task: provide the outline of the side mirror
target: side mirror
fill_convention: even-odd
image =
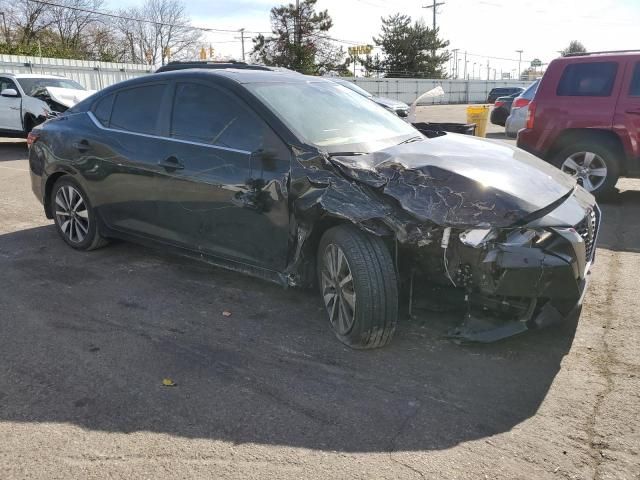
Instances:
[[[0,96],[5,97],[18,97],[19,95],[17,91],[15,89],[11,88],[6,88],[8,89],[5,89],[0,92]]]

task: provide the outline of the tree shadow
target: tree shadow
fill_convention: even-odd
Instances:
[[[0,269],[4,285],[0,292],[0,361],[4,373],[0,377],[0,421],[71,423],[88,429],[112,432],[150,431],[186,437],[281,445],[331,451],[360,452],[439,449],[508,431],[536,413],[571,346],[577,318],[554,328],[531,333],[496,344],[460,346],[442,337],[454,319],[439,313],[418,312],[418,319],[401,321],[392,345],[376,351],[353,351],[341,345],[329,330],[319,297],[313,292],[286,290],[245,276],[120,242],[90,253],[77,252],[65,246],[50,225],[0,236]],[[162,387],[162,378],[171,378],[178,386]]]

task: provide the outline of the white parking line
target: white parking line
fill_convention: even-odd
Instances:
[[[30,170],[26,169],[21,169],[13,167],[5,166],[0,165],[0,168],[15,170],[24,172],[28,172]]]

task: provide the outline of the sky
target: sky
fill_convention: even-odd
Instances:
[[[438,7],[437,21],[442,37],[450,41],[450,49],[459,49],[459,59],[463,59],[466,50],[469,73],[486,78],[488,60],[491,79],[495,68],[498,78],[501,71],[514,73],[518,67],[518,50],[523,50],[521,69],[527,68],[532,59],[537,58],[546,64],[573,40],[579,40],[591,51],[632,49],[640,47],[640,36],[637,32],[640,24],[640,0],[437,0],[445,4]],[[332,37],[364,44],[370,43],[380,30],[380,17],[400,12],[416,19],[423,18],[429,26],[432,22],[432,11],[421,6],[432,4],[432,0],[318,0],[318,8],[328,10],[335,24],[329,33]],[[272,6],[282,3],[275,0],[184,0],[194,25],[226,29],[245,29],[251,31],[270,31],[269,11]],[[233,33],[206,34],[205,45],[211,44],[219,56],[239,58],[241,54],[240,42]],[[139,4],[143,0],[111,0],[108,6],[115,8]],[[250,39],[245,42],[247,53],[252,48]],[[460,61],[460,70],[464,70],[464,62]]]

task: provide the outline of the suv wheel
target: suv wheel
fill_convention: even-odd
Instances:
[[[351,347],[361,349],[381,347],[390,341],[395,330],[398,314],[398,290],[396,272],[389,250],[380,238],[368,235],[352,226],[338,226],[328,230],[321,239],[317,255],[319,283],[322,297],[332,328],[340,341]]]
[[[58,232],[65,242],[75,249],[82,250],[92,250],[105,245],[107,241],[99,235],[95,213],[85,192],[75,180],[68,176],[62,176],[55,184],[52,190],[51,202],[55,224]]]
[[[593,143],[578,143],[565,148],[554,157],[553,163],[564,172],[576,178],[581,185],[591,193],[597,196],[602,196],[612,191],[619,177],[619,168],[615,150],[611,149],[606,146]]]

